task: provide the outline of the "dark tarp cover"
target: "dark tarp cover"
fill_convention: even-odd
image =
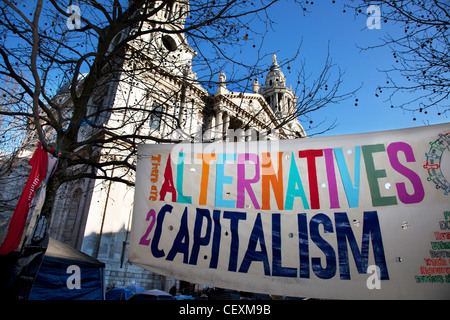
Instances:
[[[29,300],[102,300],[104,296],[103,284],[104,286],[103,273],[104,263],[65,244],[54,239],[50,238],[48,248],[31,292]],[[71,290],[67,284],[68,280],[74,273],[67,268],[72,265],[78,266],[80,271],[80,288],[73,288]],[[68,284],[72,284],[71,279]]]

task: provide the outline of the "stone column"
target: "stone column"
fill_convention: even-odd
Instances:
[[[216,132],[215,138],[218,139],[223,140],[223,112],[219,110],[217,110],[216,115],[216,128],[215,132]]]
[[[249,129],[247,129],[245,133],[245,141],[257,141],[257,133],[255,129],[251,128]]]
[[[210,126],[211,132],[211,139],[215,139],[216,135],[216,116],[217,115],[213,114],[212,113],[210,122],[211,128]]]
[[[223,112],[222,122],[223,120],[223,126],[224,140],[227,141],[228,141],[228,135],[227,131],[229,127],[229,122],[230,118],[229,114],[225,112],[224,114]]]

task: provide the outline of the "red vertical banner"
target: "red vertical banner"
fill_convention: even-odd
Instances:
[[[48,160],[47,152],[43,149],[41,143],[39,143],[38,147],[28,163],[32,168],[29,176],[18,202],[8,227],[8,232],[3,242],[0,247],[0,254],[5,255],[16,249],[19,245],[21,240],[31,203],[36,190],[40,185],[46,176]]]

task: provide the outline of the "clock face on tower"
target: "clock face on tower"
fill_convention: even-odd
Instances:
[[[171,52],[176,50],[177,49],[177,45],[175,40],[170,36],[168,35],[164,35],[162,38],[162,43],[165,48],[169,51]]]

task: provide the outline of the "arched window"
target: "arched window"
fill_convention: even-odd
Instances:
[[[159,130],[160,129],[162,114],[162,106],[157,102],[153,102],[152,108],[150,116],[149,125],[151,129]]]
[[[166,10],[164,15],[164,19],[165,17],[166,19],[171,17],[172,13],[173,5],[174,4],[173,1],[168,1],[168,2],[166,6]]]

